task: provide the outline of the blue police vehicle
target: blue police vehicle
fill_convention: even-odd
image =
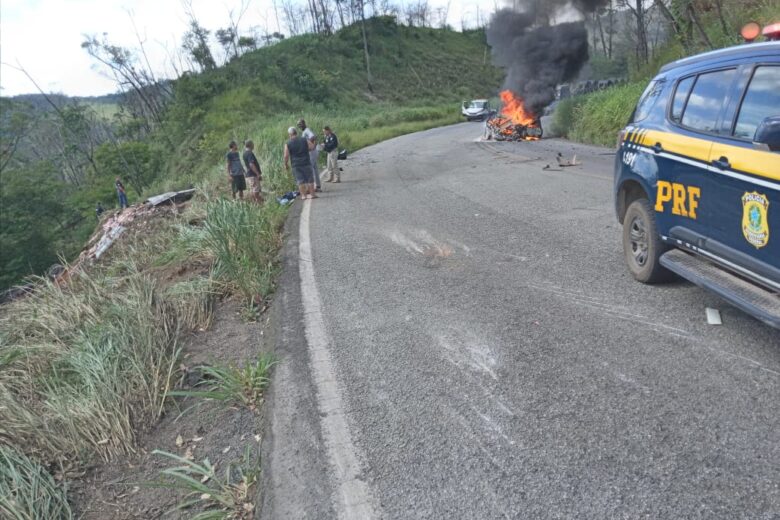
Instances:
[[[730,303],[773,327],[780,328],[780,40],[736,46],[694,56],[665,65],[644,91],[627,126],[621,131],[615,167],[614,199],[619,222],[623,225],[623,247],[628,268],[636,280],[646,283],[662,282],[674,273],[720,295]]]

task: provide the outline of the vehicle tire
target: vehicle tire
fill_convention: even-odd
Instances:
[[[650,284],[665,281],[671,277],[671,273],[660,265],[660,256],[669,250],[669,246],[662,242],[658,234],[654,210],[647,199],[643,198],[631,203],[627,209],[623,223],[622,241],[625,259],[630,272],[635,279],[641,282]]]

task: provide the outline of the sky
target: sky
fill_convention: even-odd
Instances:
[[[116,92],[116,85],[81,47],[85,35],[101,35],[105,32],[111,43],[130,48],[138,48],[139,35],[156,74],[161,77],[172,76],[169,56],[177,52],[188,22],[182,0],[0,0],[0,95],[7,96],[38,92],[32,82],[15,68],[23,67],[44,91],[77,96],[93,96]],[[494,2],[482,0],[427,0],[432,8],[449,6],[448,24],[460,29],[463,20],[470,26],[476,25],[478,10],[483,19]],[[229,12],[240,8],[241,0],[189,0],[199,22],[211,31],[228,25]],[[245,31],[253,27],[264,27],[270,32],[287,32],[282,18],[282,27],[278,28],[273,6],[274,0],[251,0],[239,27]],[[403,4],[404,0],[395,0],[395,4]],[[279,6],[282,0],[275,0]]]

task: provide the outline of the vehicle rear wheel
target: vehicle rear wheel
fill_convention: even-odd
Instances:
[[[654,211],[647,199],[643,198],[634,201],[629,206],[624,217],[622,239],[625,258],[629,270],[635,279],[644,283],[656,283],[668,280],[672,274],[660,265],[660,256],[670,248],[661,241],[658,234]]]

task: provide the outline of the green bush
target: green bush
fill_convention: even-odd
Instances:
[[[577,141],[605,146],[615,146],[618,131],[625,126],[639,98],[646,87],[646,82],[638,82],[587,95],[581,100],[576,100],[573,112],[571,130],[567,135],[572,139]]]
[[[574,123],[575,111],[581,98],[569,98],[562,100],[556,105],[551,124],[551,132],[555,135],[563,137],[569,137],[569,133]]]

